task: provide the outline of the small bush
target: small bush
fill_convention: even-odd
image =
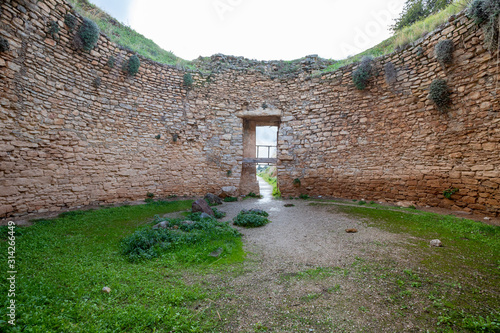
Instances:
[[[5,52],[9,50],[10,49],[8,40],[3,37],[0,36],[0,52]]]
[[[140,65],[140,61],[137,55],[136,56],[135,54],[131,56],[128,61],[124,67],[124,71],[128,73],[128,75],[133,76],[135,76],[138,72]]]
[[[369,57],[363,57],[360,63],[357,68],[352,75],[353,82],[358,90],[364,90],[366,87],[370,79],[373,75],[373,58]]]
[[[430,91],[429,97],[436,105],[439,110],[443,111],[447,110],[451,102],[450,94],[451,93],[446,81],[442,79],[435,79],[431,84],[429,89]]]
[[[459,191],[459,189],[455,188],[450,188],[448,189],[443,191],[443,196],[448,199],[451,199],[452,195]]]
[[[58,34],[60,30],[60,28],[57,22],[55,21],[51,21],[48,23],[49,31],[48,29],[48,33],[54,41],[58,39]]]
[[[235,225],[246,227],[258,227],[263,226],[271,222],[267,219],[268,213],[264,211],[256,209],[250,210],[243,210],[232,220]]]
[[[453,60],[453,55],[454,45],[452,40],[448,39],[446,40],[442,40],[437,43],[434,50],[435,56],[438,62],[443,65],[451,64]]]
[[[479,25],[488,21],[490,15],[486,12],[486,8],[487,9],[485,5],[486,1],[482,0],[473,0],[468,9],[467,14],[470,18],[472,18],[477,25]]]
[[[69,29],[69,31],[73,31],[74,27],[75,29],[76,23],[77,21],[75,16],[69,13],[67,13],[64,18],[64,22],[65,24]]]
[[[154,198],[155,195],[153,194],[155,193],[147,192],[146,196],[149,198]]]
[[[93,80],[92,85],[96,88],[97,88],[101,85],[102,81],[101,77],[99,76],[98,76]]]
[[[129,261],[134,262],[146,259],[151,259],[157,257],[166,252],[169,252],[195,244],[200,244],[224,238],[235,238],[240,236],[239,232],[233,228],[227,223],[219,222],[211,218],[209,219],[201,219],[192,223],[187,224],[180,220],[167,220],[172,228],[158,229],[143,228],[137,231],[122,240],[120,245],[122,255],[126,256]],[[158,218],[155,222],[162,222]]]
[[[184,86],[189,87],[191,87],[193,83],[193,79],[191,74],[189,73],[185,73],[183,77],[183,82]]]
[[[212,209],[214,213],[214,217],[217,219],[218,219],[222,218],[226,216],[226,213],[222,211],[219,211],[216,207],[212,207]]]
[[[485,44],[486,48],[493,52],[499,47],[499,40],[500,28],[499,24],[500,6],[500,1],[496,0],[474,0],[471,4],[468,10],[468,16],[474,20],[476,24],[483,26],[485,37]]]
[[[110,68],[114,68],[116,61],[115,57],[114,56],[110,56],[108,59],[107,64]]]
[[[309,198],[309,195],[305,194],[300,194],[299,197],[300,199],[304,199],[304,200]]]
[[[75,35],[79,41],[75,41],[75,45],[78,46],[81,41],[81,49],[88,51],[92,50],[96,45],[99,38],[100,30],[96,23],[91,20],[85,17],[82,24],[79,29],[77,34]]]
[[[384,65],[385,73],[385,79],[388,85],[395,83],[397,79],[397,72],[395,67],[393,63],[392,62],[388,62]]]
[[[292,183],[294,184],[292,185],[299,186],[301,185],[301,180],[299,178],[295,178]]]
[[[225,202],[234,202],[238,200],[238,198],[237,197],[233,197],[229,196],[227,197],[226,197],[222,200]]]

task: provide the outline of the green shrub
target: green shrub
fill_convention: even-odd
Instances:
[[[115,57],[114,56],[110,56],[108,59],[107,64],[110,68],[114,68],[116,61]]]
[[[305,194],[300,194],[299,197],[300,199],[304,199],[304,200],[309,198],[309,195]]]
[[[146,196],[149,198],[154,198],[155,194],[150,192],[147,192]]]
[[[100,30],[96,23],[91,20],[87,18],[83,18],[83,22],[78,31],[76,35],[80,41],[75,41],[75,45],[78,46],[81,41],[81,48],[86,51],[92,50],[96,45],[99,38]]]
[[[486,48],[493,52],[499,47],[498,40],[499,42],[499,29],[500,1],[496,0],[474,0],[471,4],[468,10],[468,16],[473,19],[476,24],[483,26],[485,37],[485,44]]]
[[[451,102],[450,94],[451,93],[446,81],[442,79],[435,79],[431,84],[429,89],[430,91],[429,97],[437,106],[438,110],[443,111],[447,110]]]
[[[448,189],[443,191],[443,196],[448,199],[451,199],[452,195],[459,191],[459,189],[455,188],[450,188]]]
[[[138,72],[140,65],[140,61],[137,55],[133,54],[135,55],[130,56],[128,61],[124,66],[124,71],[128,73],[128,75],[133,76],[135,76]]]
[[[9,50],[10,49],[8,40],[1,36],[0,37],[0,52],[5,52]]]
[[[74,27],[75,29],[76,23],[77,21],[75,16],[69,13],[67,13],[64,18],[64,22],[65,24],[69,29],[69,31],[73,31]]]
[[[189,73],[185,73],[183,77],[183,82],[184,86],[189,87],[191,87],[193,83],[193,79],[191,74]]]
[[[256,209],[250,210],[243,210],[232,220],[235,225],[246,227],[258,227],[263,226],[271,222],[267,219],[268,213],[264,211]]]
[[[55,21],[51,21],[48,23],[49,31],[48,29],[48,33],[54,41],[58,39],[58,34],[60,30],[60,28],[57,22]]]
[[[437,43],[434,50],[435,56],[438,62],[443,65],[451,64],[453,60],[453,55],[454,45],[452,40],[448,39],[446,40],[442,40]]]
[[[294,184],[292,185],[299,186],[301,185],[301,180],[299,178],[295,178],[292,183]]]
[[[216,207],[212,207],[212,209],[214,213],[214,217],[217,219],[218,219],[222,218],[226,216],[226,213],[222,211],[219,211]]]
[[[222,200],[225,202],[234,202],[238,200],[238,198],[237,197],[233,197],[229,196],[227,197],[226,197]]]
[[[353,82],[358,90],[364,90],[366,87],[370,79],[373,75],[373,58],[369,57],[363,57],[357,68],[352,75]]]
[[[217,221],[211,218],[206,218],[186,225],[182,220],[166,219],[156,219],[155,223],[166,221],[171,228],[159,229],[144,228],[137,231],[122,240],[120,245],[122,255],[126,256],[129,261],[133,262],[157,257],[164,253],[195,244],[199,244],[223,238],[235,238],[240,236],[239,232],[233,228],[227,223]]]

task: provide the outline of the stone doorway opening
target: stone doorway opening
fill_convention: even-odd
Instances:
[[[260,194],[259,182],[257,178],[257,168],[261,166],[268,165],[276,166],[278,153],[277,141],[280,119],[279,117],[265,117],[253,117],[243,118],[243,151],[242,172],[240,182],[240,194],[245,195],[251,193]]]

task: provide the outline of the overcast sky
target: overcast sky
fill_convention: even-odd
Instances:
[[[261,60],[290,60],[316,53],[323,58],[342,59],[360,52],[375,45],[390,36],[389,27],[402,10],[405,0],[310,0],[306,1],[292,0],[103,0],[89,0],[116,18],[157,43],[161,47],[172,52],[183,59],[191,60],[200,56],[208,56],[219,53]]]

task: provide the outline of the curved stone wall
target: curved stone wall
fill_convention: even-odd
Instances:
[[[218,192],[224,186],[239,186],[243,159],[243,117],[249,113],[259,116],[280,115],[278,171],[281,192],[285,196],[304,194],[371,200],[399,201],[500,215],[500,107],[498,93],[499,72],[496,57],[482,48],[482,33],[465,16],[459,16],[443,27],[408,48],[375,60],[379,73],[364,92],[354,89],[351,77],[354,64],[331,73],[311,75],[309,70],[279,79],[253,67],[221,66],[209,76],[194,73],[195,82],[192,89],[183,88],[183,71],[142,58],[139,73],[134,77],[126,76],[120,67],[132,53],[118,47],[101,35],[97,47],[89,53],[77,51],[72,46],[72,34],[63,23],[70,6],[61,0],[39,1],[6,1],[1,4],[0,34],[10,42],[10,51],[0,53],[0,215],[4,216],[105,202],[116,202],[145,198],[147,191],[159,196],[178,195],[201,195],[207,192]],[[439,112],[427,97],[429,85],[435,77],[445,77],[452,91],[452,107],[447,113]],[[455,44],[454,63],[444,68],[434,60],[433,49],[438,40],[452,38]],[[397,80],[391,84],[385,83],[384,66],[390,60],[397,70]],[[47,22],[57,20],[61,28],[58,41],[47,36]],[[443,191],[449,188],[459,189],[450,199],[443,198]],[[111,55],[118,60],[113,69],[106,64]],[[295,178],[302,180],[299,188],[292,185]],[[102,78],[99,87],[93,82],[96,77]]]

